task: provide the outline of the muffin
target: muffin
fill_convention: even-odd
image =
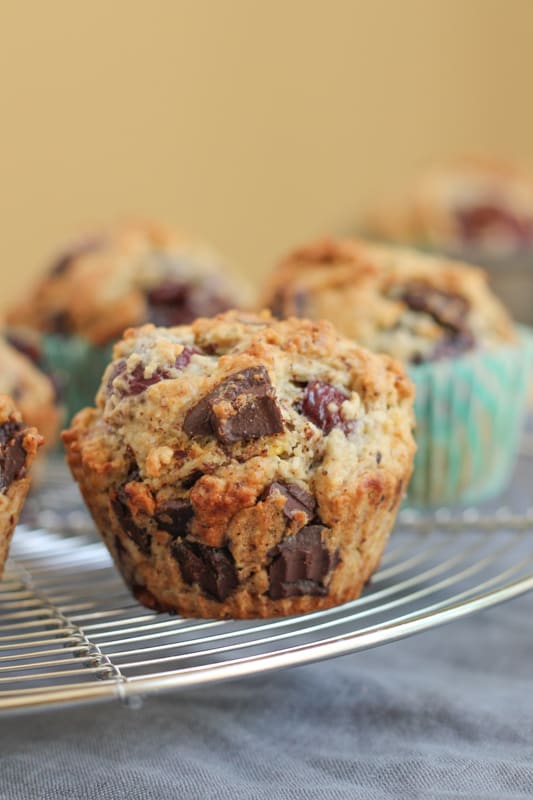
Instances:
[[[105,373],[95,408],[82,409],[63,436],[68,463],[97,525],[123,577],[139,601],[149,607],[188,616],[249,618],[295,614],[331,606],[357,597],[379,561],[411,473],[414,448],[412,433],[413,387],[396,361],[370,353],[338,335],[330,324],[304,320],[274,321],[267,312],[257,315],[230,312],[211,319],[199,319],[191,325],[165,329],[149,325],[125,332]]]
[[[149,322],[159,325],[187,324],[198,316],[215,314],[239,303],[241,296],[221,267],[218,257],[206,246],[191,241],[164,226],[149,222],[126,222],[97,233],[91,233],[71,243],[56,258],[47,272],[24,301],[7,314],[8,324],[17,332],[17,328],[30,328],[42,334],[42,348],[51,372],[58,373],[65,388],[66,401],[70,414],[93,400],[104,368],[111,356],[112,344],[127,327]]]
[[[334,321],[340,332],[374,351],[387,353],[406,364],[418,390],[415,407],[418,449],[410,495],[412,502],[423,505],[478,501],[503,489],[513,467],[525,410],[531,351],[530,335],[516,328],[500,301],[492,294],[482,269],[400,248],[353,240],[324,240],[297,250],[282,261],[272,277],[263,300],[279,318],[294,315]]]
[[[495,290],[519,319],[525,322],[533,322],[533,174],[522,166],[493,159],[463,157],[432,166],[422,173],[395,207],[375,213],[368,221],[366,231],[371,235],[387,241],[404,243],[482,264],[490,273]]]
[[[35,428],[27,426],[10,398],[2,394],[0,398],[0,578],[2,577],[11,539],[30,485],[29,471],[38,449],[44,440]]]
[[[12,397],[24,420],[28,425],[38,429],[44,437],[47,446],[51,446],[57,441],[62,417],[62,412],[57,402],[55,387],[49,377],[36,367],[32,361],[0,337],[0,393]]]

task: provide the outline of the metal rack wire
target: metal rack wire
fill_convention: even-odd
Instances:
[[[188,620],[165,614],[156,614],[138,605],[125,588],[79,500],[76,488],[66,478],[63,466],[48,468],[46,484],[29,504],[24,525],[18,527],[4,581],[0,585],[0,710],[4,711],[86,701],[113,699],[131,701],[149,692],[201,684],[313,661],[383,644],[503,601],[533,588],[533,510],[468,509],[456,514],[443,510],[428,517],[409,510],[401,511],[398,525],[380,567],[360,599],[339,607],[292,618],[252,621]]]

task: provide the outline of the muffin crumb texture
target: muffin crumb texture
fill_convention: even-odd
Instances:
[[[103,378],[95,407],[81,410],[63,436],[69,465],[119,570],[139,601],[152,608],[191,616],[247,618],[293,614],[324,608],[356,598],[378,563],[413,467],[413,387],[399,365],[390,358],[374,355],[338,335],[330,324],[295,319],[279,322],[265,312],[258,315],[230,312],[211,319],[199,319],[190,326],[163,329],[148,325],[125,333]]]

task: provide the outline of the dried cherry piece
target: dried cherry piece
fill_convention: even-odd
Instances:
[[[339,427],[347,434],[354,430],[356,425],[356,421],[347,421],[342,418],[340,411],[342,404],[349,398],[343,391],[323,381],[316,380],[309,382],[305,388],[301,404],[302,413],[327,435],[334,428]]]
[[[496,204],[489,202],[468,208],[457,208],[455,214],[459,226],[461,238],[467,243],[474,244],[486,234],[493,230],[500,230],[514,240],[517,246],[524,246],[529,244],[533,237],[533,219],[517,216]]]
[[[149,378],[145,377],[145,366],[140,362],[129,375],[128,378],[128,395],[137,395],[143,392],[151,386],[163,380],[168,380],[171,376],[168,371],[160,369],[155,370]]]
[[[188,366],[193,355],[200,355],[204,354],[202,350],[194,346],[185,345],[183,350],[180,354],[176,359],[175,364],[175,369],[181,370]]]
[[[145,377],[145,365],[140,361],[127,377],[126,382],[127,388],[123,388],[122,393],[127,396],[140,394],[153,385],[164,380],[172,379],[172,375],[168,369],[160,368],[156,369],[150,377]],[[185,369],[194,354],[203,354],[200,349],[186,345],[175,361],[174,367],[179,370]],[[107,383],[107,389],[108,393],[112,391],[115,378],[127,371],[127,363],[125,359],[121,359],[115,363],[110,373]]]

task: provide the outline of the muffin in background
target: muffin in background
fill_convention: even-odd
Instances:
[[[63,412],[58,404],[55,387],[51,379],[38,368],[29,358],[16,349],[0,336],[0,394],[7,395],[12,398],[21,414],[25,423],[39,430],[44,437],[46,448],[51,447],[57,442],[62,421]]]
[[[23,422],[21,415],[11,399],[4,394],[0,394],[0,580],[2,576],[13,533],[21,512],[30,484],[30,470],[32,463],[43,440],[36,428],[30,427]]]
[[[398,363],[367,351],[337,334],[332,325],[304,320],[275,321],[266,313],[255,315],[230,312],[211,319],[198,319],[193,325],[166,329],[147,326],[125,333],[104,376],[96,407],[81,410],[63,436],[69,465],[99,529],[121,573],[137,599],[149,607],[189,616],[242,618],[287,615],[324,608],[356,598],[379,561],[411,473],[414,448],[412,433],[413,388]]]
[[[70,243],[55,259],[49,269],[23,301],[7,313],[7,323],[17,336],[17,329],[31,328],[41,334],[41,345],[49,370],[59,375],[64,390],[69,417],[82,406],[93,401],[104,368],[110,357],[112,344],[126,328],[148,322],[163,325],[185,324],[200,316],[208,316],[241,304],[245,299],[211,249],[189,239],[162,225],[148,221],[128,221],[84,236]]]
[[[340,332],[372,350],[392,355],[406,364],[417,389],[415,403],[417,454],[409,494],[410,501],[421,506],[475,502],[498,493],[506,486],[514,464],[526,406],[531,357],[531,336],[515,326],[501,302],[492,294],[482,269],[394,246],[378,245],[360,240],[325,240],[300,248],[283,259],[271,278],[263,299],[278,317],[298,316],[333,320]]]
[[[461,157],[432,165],[419,175],[401,199],[387,208],[383,208],[370,215],[364,226],[365,234],[385,241],[403,243],[481,264],[489,271],[495,291],[521,321],[533,323],[533,172],[521,165],[501,160],[477,157]]]

